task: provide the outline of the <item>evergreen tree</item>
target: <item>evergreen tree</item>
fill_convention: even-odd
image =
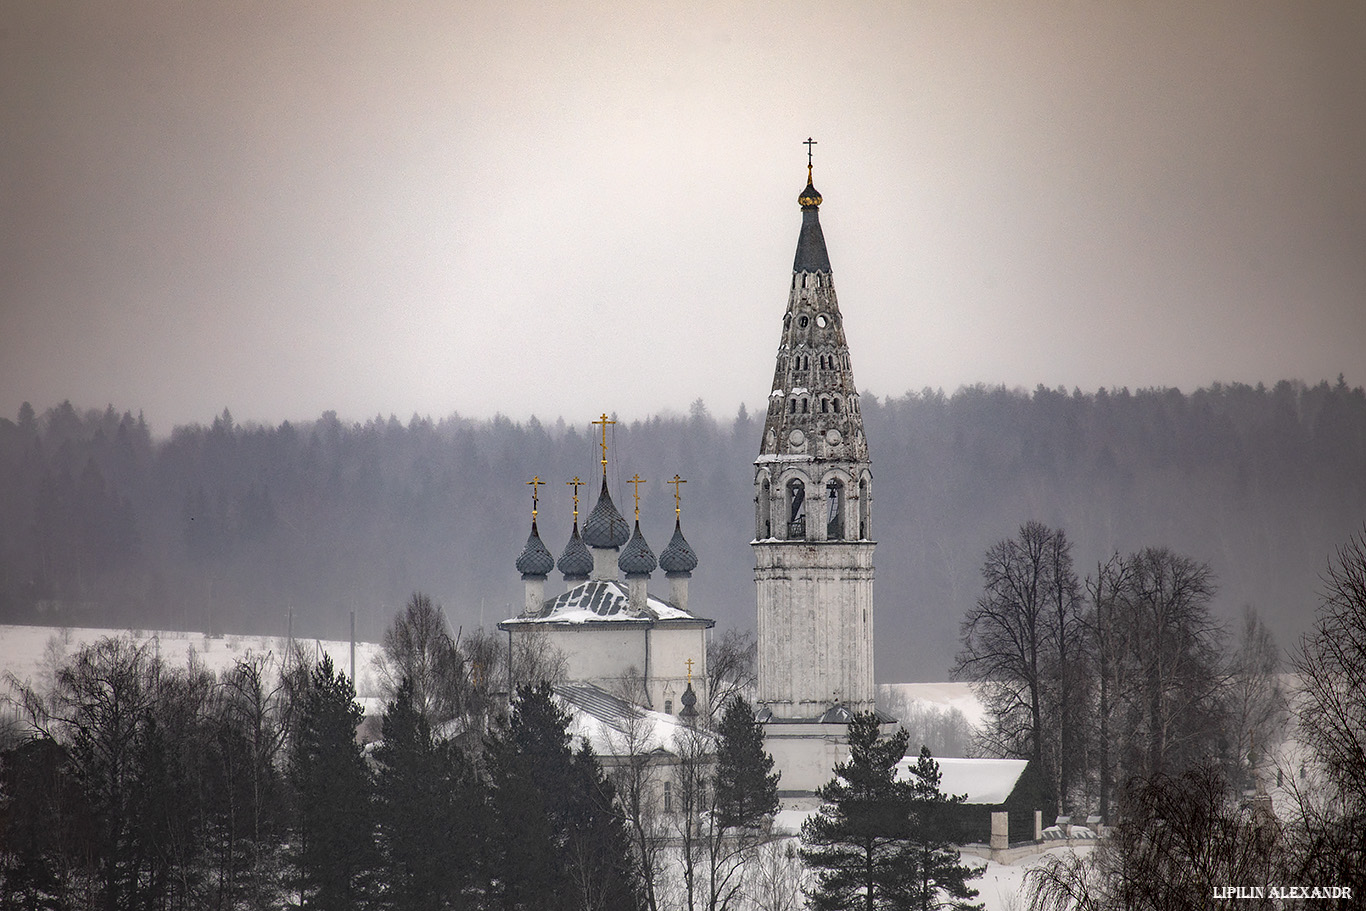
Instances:
[[[981,911],[983,904],[969,902],[979,894],[966,881],[980,876],[986,865],[976,867],[963,864],[953,840],[958,828],[953,808],[963,803],[963,795],[947,796],[940,789],[941,773],[928,748],[922,747],[917,764],[911,768],[908,808],[908,837],[915,847],[917,855],[919,901],[916,906],[922,911],[949,909],[953,911]]]
[[[719,727],[715,779],[717,822],[721,828],[758,828],[765,818],[776,812],[779,806],[777,787],[780,774],[773,771],[774,759],[764,749],[763,725],[755,719],[753,708],[743,697],[736,695],[727,704]]]
[[[304,907],[335,911],[364,907],[373,866],[372,785],[370,774],[354,733],[364,714],[354,700],[353,684],[343,672],[335,672],[329,656],[314,666],[302,699],[289,766],[289,778],[297,796],[295,862]]]
[[[487,759],[494,821],[493,841],[494,887],[496,900],[506,909],[631,909],[641,907],[641,892],[622,817],[594,753],[585,745],[576,753],[571,750],[567,716],[554,702],[549,684],[518,689],[509,721],[489,739]]]
[[[385,885],[385,906],[406,911],[427,911],[461,906],[473,884],[483,834],[482,803],[472,770],[456,746],[435,739],[415,696],[411,682],[405,679],[383,717],[383,744],[375,751],[377,804],[376,811],[382,854],[380,879]]]
[[[850,759],[834,767],[835,777],[816,792],[823,802],[820,810],[803,824],[801,857],[815,873],[816,882],[807,893],[815,911],[909,909],[918,907],[917,848],[908,838],[908,787],[896,779],[897,764],[905,754],[909,736],[903,728],[887,738],[880,736],[880,719],[874,712],[857,714],[848,727]]]

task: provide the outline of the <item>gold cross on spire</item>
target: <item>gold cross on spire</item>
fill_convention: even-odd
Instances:
[[[679,485],[688,482],[677,474],[673,478],[665,483],[671,483],[675,489],[674,495],[675,500],[676,519],[681,515],[681,498]]]
[[[578,491],[581,486],[585,486],[577,475],[570,481],[566,482],[566,484],[573,487],[573,499],[574,505],[573,514],[575,522],[577,522],[579,507],[579,500]]]
[[[813,146],[818,143],[813,138],[809,137],[804,143],[808,146],[808,183],[810,183],[812,179],[812,158]]]
[[[547,483],[538,478],[540,476],[534,476],[532,480],[525,482],[529,485],[533,487],[533,510],[532,512],[533,520],[537,517],[538,499],[538,487]]]
[[[639,490],[639,484],[647,482],[639,477],[637,472],[627,483],[634,484],[635,514],[635,518],[638,522],[639,516],[639,501],[640,497]]]
[[[608,425],[615,424],[616,421],[608,419],[608,415],[603,413],[600,419],[592,422],[593,425],[602,425],[602,440],[601,444],[602,457],[601,461],[604,479],[606,478],[607,470],[607,433]]]
[[[691,684],[692,676],[692,670],[694,662],[693,658],[688,658],[685,662],[687,669],[687,680],[689,685]]]

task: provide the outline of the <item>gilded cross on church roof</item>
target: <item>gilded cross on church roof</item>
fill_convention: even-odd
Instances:
[[[607,468],[607,433],[608,425],[615,424],[616,421],[608,419],[608,415],[603,413],[600,419],[593,421],[593,425],[602,425],[602,437],[601,448],[602,456],[601,461],[604,479],[606,478]]]
[[[586,486],[576,475],[571,481],[567,481],[566,484],[573,487],[573,500],[574,506],[573,513],[575,521],[577,521],[578,515],[579,500],[578,491],[581,486]]]
[[[693,658],[688,658],[685,662],[687,669],[687,678],[688,684],[691,684],[692,674],[692,670],[694,662]]]
[[[803,144],[808,145],[808,183],[810,183],[812,179],[812,160],[813,146],[818,143],[813,138],[809,137]]]
[[[639,516],[639,484],[647,482],[639,477],[637,472],[628,482],[634,485],[635,513],[635,518],[638,522]]]
[[[677,474],[672,479],[666,482],[672,484],[675,489],[674,495],[675,499],[675,503],[676,519],[681,513],[681,499],[679,485],[688,482]]]
[[[540,476],[534,476],[532,480],[525,482],[529,485],[533,487],[533,509],[532,514],[533,520],[537,517],[538,499],[538,487],[547,483],[538,478]]]

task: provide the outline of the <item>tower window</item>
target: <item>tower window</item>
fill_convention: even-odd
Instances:
[[[840,405],[840,400],[837,398],[832,399],[833,411],[838,414],[841,410]]]
[[[827,525],[826,536],[828,540],[842,540],[844,536],[843,532],[844,504],[844,485],[837,479],[833,479],[826,485],[827,499]]]
[[[666,780],[663,784],[663,808],[665,812],[673,812],[672,789],[672,783]]]
[[[829,400],[822,398],[821,401],[821,413],[828,413]]]
[[[789,413],[795,414],[797,409],[797,400],[794,396],[789,402]]]
[[[804,414],[809,413],[809,400],[804,397],[801,401],[801,412]]]
[[[865,540],[869,538],[870,512],[870,496],[866,478],[859,481],[859,538]]]
[[[799,319],[799,327],[804,329],[808,327],[809,322],[809,318],[804,315]]]
[[[805,487],[801,480],[795,478],[787,483],[788,501],[788,524],[787,535],[788,539],[801,539],[805,537]]]

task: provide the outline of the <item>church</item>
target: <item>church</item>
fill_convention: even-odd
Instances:
[[[872,469],[842,316],[835,292],[808,150],[808,179],[798,198],[802,219],[754,477],[755,530],[752,542],[757,596],[758,670],[757,713],[765,725],[766,746],[782,774],[780,788],[787,799],[808,799],[847,755],[843,737],[853,714],[874,710]],[[603,476],[598,499],[579,533],[577,477],[573,531],[557,562],[539,536],[535,519],[539,478],[534,478],[531,534],[516,564],[526,587],[522,614],[498,624],[509,635],[509,655],[532,652],[531,643],[548,645],[563,655],[566,685],[556,690],[573,709],[611,725],[601,708],[605,695],[615,696],[611,712],[620,715],[622,698],[634,702],[641,711],[689,721],[706,702],[706,634],[715,623],[692,612],[686,591],[698,560],[683,535],[675,482],[675,532],[657,559],[640,532],[638,499],[633,530],[613,503],[607,483],[606,414],[602,417]],[[669,586],[668,598],[647,591],[655,569],[663,570]],[[566,590],[547,599],[546,580],[558,568]]]

